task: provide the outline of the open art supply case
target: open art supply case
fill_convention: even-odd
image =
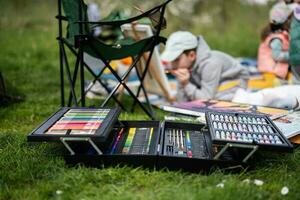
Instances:
[[[199,171],[209,171],[214,168],[229,169],[242,169],[248,166],[246,162],[255,152],[260,149],[284,151],[292,151],[292,146],[289,142],[267,116],[263,115],[221,112],[210,112],[206,113],[207,125],[203,124],[197,124],[173,122],[169,121],[119,121],[118,117],[120,113],[120,108],[72,108],[64,107],[59,110],[28,135],[28,141],[33,142],[39,142],[43,141],[50,142],[61,142],[71,154],[65,156],[66,162],[71,165],[82,163],[88,166],[98,167],[119,165],[140,166],[160,169],[167,168],[172,170]]]

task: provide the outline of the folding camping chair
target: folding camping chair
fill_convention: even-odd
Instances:
[[[86,92],[84,86],[84,69],[87,69],[93,76],[105,89],[108,93],[107,97],[101,105],[101,107],[106,106],[110,99],[114,99],[120,107],[124,109],[124,105],[115,96],[120,86],[124,87],[127,92],[149,117],[154,118],[154,113],[148,98],[147,93],[143,85],[143,81],[147,72],[151,57],[155,46],[162,42],[164,43],[166,39],[158,35],[166,22],[163,16],[165,11],[165,7],[172,0],[167,0],[163,3],[137,16],[126,19],[118,19],[110,21],[104,20],[97,22],[89,22],[87,18],[87,7],[82,0],[58,0],[58,14],[57,18],[59,23],[59,36],[58,36],[60,55],[61,96],[62,106],[65,106],[65,100],[64,69],[69,83],[70,91],[68,101],[68,106],[72,106],[72,102],[77,107],[81,101],[81,106],[85,106],[85,96]],[[95,26],[106,26],[119,27],[126,23],[133,23],[143,18],[150,18],[156,31],[153,36],[138,41],[130,40],[121,40],[109,45],[98,39],[92,36],[91,28]],[[125,81],[145,52],[149,52],[149,56],[144,69],[141,73],[136,73],[140,82],[139,90],[143,91],[148,107],[148,108],[140,102],[137,95],[141,92],[134,94]],[[111,60],[121,59],[127,57],[132,57],[133,62],[126,72],[120,77],[110,64]],[[102,61],[104,65],[99,74],[95,74],[91,69],[84,61],[84,52]],[[105,83],[101,80],[105,68],[109,70],[118,82],[114,89],[109,89]],[[66,45],[76,57],[76,62],[72,75],[66,52],[65,47]],[[80,98],[77,97],[76,81],[78,74],[78,70],[80,79]],[[63,37],[63,20],[68,22],[66,37]],[[62,15],[62,7],[64,10],[65,15]]]

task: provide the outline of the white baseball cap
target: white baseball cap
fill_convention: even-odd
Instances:
[[[172,33],[167,40],[165,49],[161,56],[161,59],[164,61],[171,62],[175,60],[177,58],[186,50],[192,49],[196,48],[198,44],[197,37],[191,33],[186,31],[178,31],[173,33]]]
[[[284,2],[278,2],[271,8],[269,16],[270,18],[270,22],[276,24],[282,24],[287,20],[291,13],[292,13],[293,9],[291,6],[287,6]]]

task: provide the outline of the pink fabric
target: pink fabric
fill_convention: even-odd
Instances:
[[[283,32],[275,33],[270,34],[264,41],[260,44],[258,52],[258,68],[260,72],[268,72],[276,74],[279,77],[285,79],[288,73],[288,62],[276,62],[272,57],[272,50],[269,45],[270,45],[271,40],[277,38],[281,40],[283,45],[283,49],[284,51],[288,51],[289,47],[289,36],[288,32],[284,31]]]

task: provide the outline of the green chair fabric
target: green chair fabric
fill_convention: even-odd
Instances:
[[[152,37],[150,38],[144,39],[134,43],[132,43],[132,40],[126,40],[118,41],[118,43],[114,45],[107,45],[101,42],[101,41],[94,38],[90,38],[84,45],[83,43],[84,52],[86,52],[91,55],[95,57],[99,57],[101,55],[103,59],[110,60],[114,60],[121,59],[126,57],[135,56],[141,53],[146,52],[151,50],[151,43],[153,42],[153,38]],[[166,41],[164,39],[160,38],[160,40],[156,41],[156,44]]]
[[[68,22],[67,29],[67,33],[66,37],[69,42],[73,45],[75,44],[75,36],[79,35],[80,33],[80,24],[76,22],[81,20],[84,21],[88,21],[87,12],[87,5],[82,2],[82,0],[80,0],[81,2],[77,0],[62,0],[62,5],[64,10],[65,16],[66,17]],[[82,34],[89,34],[90,32],[89,24],[84,24],[83,27]],[[79,10],[80,2],[82,6],[81,10],[81,18],[80,15]]]

